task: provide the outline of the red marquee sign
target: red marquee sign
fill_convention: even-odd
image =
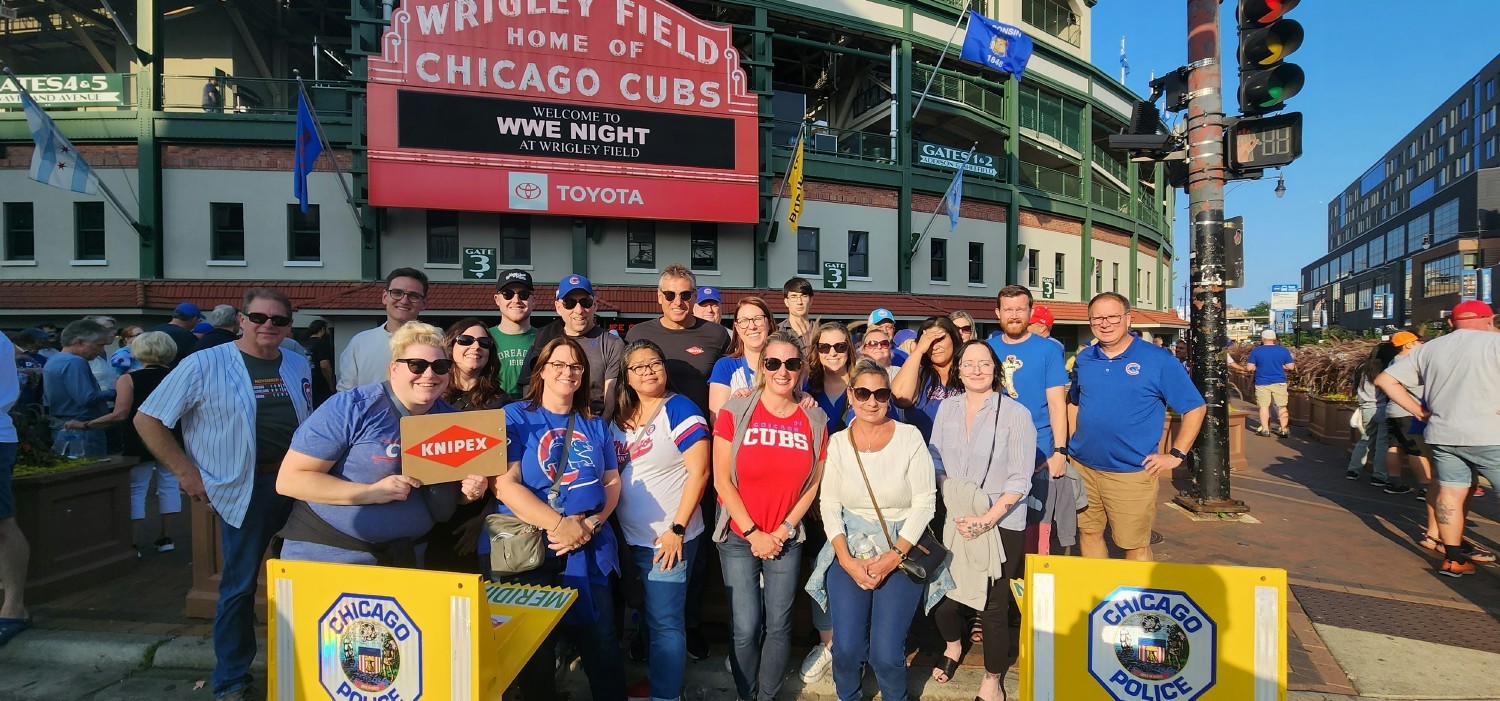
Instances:
[[[370,58],[368,105],[370,200],[375,206],[650,219],[752,223],[759,220],[756,97],[749,92],[728,27],[711,25],[662,0],[410,0],[394,13],[382,41],[382,56]]]

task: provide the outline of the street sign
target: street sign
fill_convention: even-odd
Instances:
[[[1053,299],[1055,296],[1055,287],[1053,278],[1042,278],[1042,297],[1045,299]]]
[[[1462,272],[1460,293],[1462,301],[1478,300],[1479,296],[1479,271],[1475,270],[1466,270]]]
[[[1237,216],[1226,219],[1224,223],[1225,257],[1225,274],[1224,287],[1229,288],[1242,288],[1244,283],[1243,216]]]
[[[1372,302],[1372,318],[1382,320],[1390,318],[1388,308],[1388,301],[1386,295],[1374,295]]]
[[[823,266],[823,285],[825,289],[846,289],[847,285],[847,262],[824,261]]]
[[[1270,310],[1293,309],[1297,307],[1300,289],[1300,285],[1291,284],[1271,285]]]
[[[41,107],[122,106],[126,103],[123,96],[123,74],[112,73],[108,74],[67,74],[23,75],[15,76]],[[0,109],[20,109],[20,92],[13,81],[0,80]]]
[[[497,280],[497,272],[495,262],[497,258],[497,248],[464,248],[463,279],[484,280]]]

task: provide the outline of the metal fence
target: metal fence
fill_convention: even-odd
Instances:
[[[1020,184],[1025,186],[1075,199],[1081,199],[1081,177],[1035,164],[1022,161],[1020,165]]]
[[[164,76],[162,89],[163,107],[166,111],[190,111],[217,114],[249,113],[254,114],[295,114],[297,107],[297,80],[252,78],[232,76]],[[313,107],[321,117],[351,116],[345,81],[304,81]],[[215,86],[208,85],[211,78],[215,81]]]

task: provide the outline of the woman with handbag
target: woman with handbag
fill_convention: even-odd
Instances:
[[[957,350],[960,344],[959,333],[955,325],[945,317],[931,317],[919,326],[912,354],[892,378],[891,387],[896,405],[905,411],[906,421],[919,429],[925,438],[931,439],[936,413],[942,401],[963,391],[957,370]]]
[[[632,688],[631,697],[647,696],[658,701],[679,699],[687,656],[685,609],[689,576],[704,527],[699,503],[709,480],[710,443],[707,422],[691,399],[674,392],[666,373],[664,352],[652,341],[641,339],[626,345],[616,387],[620,387],[612,431],[622,483],[617,519],[644,588],[644,619],[648,644],[648,690]]]
[[[798,337],[780,329],[770,334],[761,355],[754,391],[747,397],[730,398],[714,421],[713,472],[720,505],[714,533],[731,609],[732,636],[731,667],[739,699],[746,701],[773,701],[782,686],[789,660],[792,610],[800,573],[801,525],[816,496],[826,451],[826,417],[820,409],[799,405],[797,393],[803,382],[804,356]]]
[[[580,594],[557,629],[578,649],[594,701],[622,701],[626,698],[623,667],[613,615],[612,576],[619,573],[615,533],[604,525],[618,503],[621,487],[610,427],[590,409],[588,362],[581,347],[571,337],[559,336],[540,346],[523,400],[505,406],[509,469],[493,481],[498,513],[487,517],[486,530],[490,538],[492,579],[498,582],[573,588]],[[516,678],[525,701],[551,701],[555,696],[555,634],[545,640]]]
[[[998,358],[987,342],[974,340],[960,346],[955,369],[963,383],[964,393],[941,401],[931,438],[946,517],[943,542],[953,553],[950,568],[955,586],[935,608],[934,619],[946,646],[943,658],[933,672],[934,681],[946,684],[956,671],[962,652],[962,637],[969,632],[968,620],[978,610],[984,639],[985,674],[977,698],[981,701],[1004,701],[1003,678],[1009,663],[1009,582],[1020,574],[1024,560],[1025,498],[1029,491],[1035,462],[1036,430],[1027,408],[1004,396]]]
[[[420,566],[424,546],[416,541],[431,529],[435,520],[431,502],[453,503],[454,497],[436,498],[432,492],[459,490],[457,501],[467,504],[483,496],[487,480],[471,474],[460,483],[425,486],[418,480],[402,473],[399,446],[401,416],[454,412],[440,397],[448,385],[453,361],[447,358],[443,335],[435,327],[419,322],[409,322],[397,330],[390,340],[391,357],[388,382],[358,386],[336,394],[319,406],[296,430],[276,479],[277,492],[298,500],[283,531],[281,558],[355,564],[387,564],[406,567]]]
[[[855,416],[847,428],[831,437],[825,471],[821,481],[820,512],[836,564],[827,568],[825,583],[833,627],[833,675],[839,701],[855,701],[861,698],[862,665],[868,663],[878,682],[883,700],[904,701],[907,697],[905,646],[909,627],[922,596],[925,584],[901,568],[934,515],[936,496],[935,472],[928,447],[917,428],[893,420],[888,413],[891,397],[887,372],[873,360],[861,359],[854,369],[847,395]]]

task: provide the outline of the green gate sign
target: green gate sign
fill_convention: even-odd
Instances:
[[[825,261],[823,264],[823,285],[825,289],[847,289],[847,263],[843,262]]]
[[[16,77],[39,105],[44,108],[55,107],[122,106],[126,104],[123,91],[124,74],[53,74],[49,75],[24,75]],[[13,81],[0,79],[0,109],[20,109],[20,92]]]
[[[1054,299],[1055,295],[1055,286],[1053,278],[1042,278],[1042,297],[1045,299]]]
[[[497,280],[497,272],[495,263],[497,259],[497,248],[463,248],[463,279],[484,280]]]

